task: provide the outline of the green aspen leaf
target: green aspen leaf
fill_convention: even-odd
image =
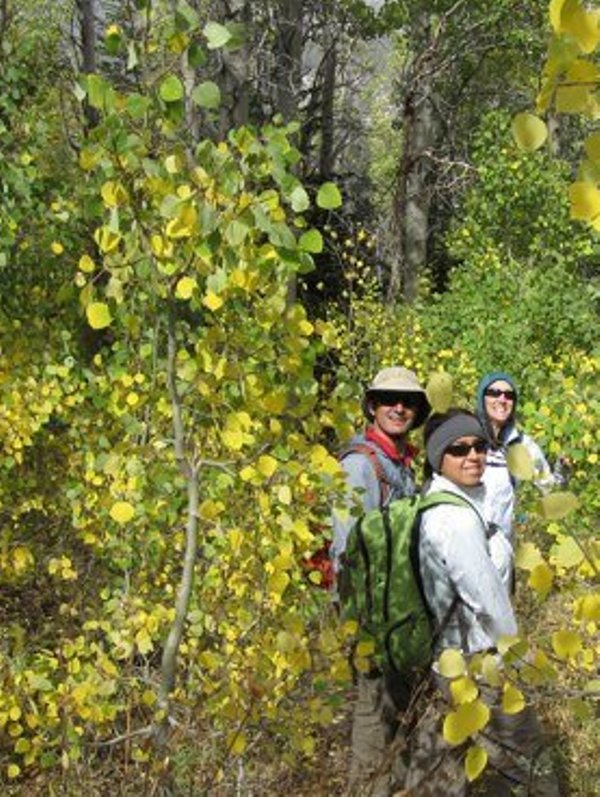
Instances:
[[[581,181],[573,182],[569,187],[570,213],[572,219],[590,221],[597,217],[600,213],[600,190],[594,185],[590,183]]]
[[[557,491],[543,496],[541,500],[541,514],[547,520],[556,520],[564,517],[575,510],[579,507],[579,499],[572,493],[568,491]]]
[[[133,507],[129,502],[123,501],[118,501],[114,503],[109,512],[110,516],[119,524],[124,524],[132,520],[135,514],[135,511]]]
[[[434,412],[444,413],[452,405],[453,391],[453,378],[446,372],[440,371],[432,374],[428,381],[426,388],[426,396]]]
[[[583,646],[581,638],[577,633],[567,630],[562,630],[552,634],[552,646],[555,653],[560,659],[565,660],[575,657]]]
[[[243,244],[247,237],[249,232],[249,228],[248,225],[238,220],[232,220],[227,226],[225,233],[225,237],[228,243],[233,247],[238,247]]]
[[[215,22],[208,22],[202,31],[207,40],[207,45],[209,49],[217,49],[222,47],[228,43],[232,36],[231,32],[226,27]]]
[[[88,101],[91,106],[101,111],[104,107],[108,88],[108,84],[97,74],[92,73],[87,75],[86,85]]]
[[[86,307],[86,314],[89,325],[94,329],[102,329],[107,327],[112,323],[112,318],[108,307],[105,303],[93,302]]]
[[[547,127],[543,120],[531,113],[519,113],[513,119],[511,127],[514,139],[518,147],[523,150],[529,152],[537,150],[545,143],[548,134]]]
[[[446,678],[451,679],[457,678],[463,675],[466,671],[466,663],[462,654],[459,650],[453,649],[448,649],[443,651],[438,660],[438,670],[441,675]]]
[[[139,62],[138,52],[137,47],[135,42],[129,42],[127,46],[127,52],[128,56],[127,61],[127,71],[132,71],[138,66]]]
[[[531,571],[533,569],[544,561],[541,553],[538,547],[533,543],[527,542],[519,545],[516,551],[515,558],[515,565],[522,569]]]
[[[502,700],[502,709],[505,714],[513,715],[519,713],[524,709],[526,704],[524,696],[522,692],[511,684],[507,683],[504,686]]]
[[[567,569],[577,567],[585,560],[585,555],[577,541],[572,536],[564,535],[559,535],[556,542],[552,547],[550,553],[550,561],[558,567],[567,568]]]
[[[86,96],[86,91],[79,81],[75,81],[73,85],[73,93],[78,102],[82,102]]]
[[[342,205],[342,197],[340,191],[334,183],[330,182],[326,182],[321,185],[317,193],[316,202],[317,206],[325,210],[330,210],[338,208]]]
[[[200,107],[210,109],[215,109],[219,108],[221,101],[221,93],[217,84],[211,81],[205,81],[194,88],[191,95],[192,101]]]
[[[552,586],[554,577],[554,572],[547,563],[544,562],[534,567],[531,571],[528,583],[531,588],[543,598],[550,590]]]
[[[295,236],[285,223],[281,222],[272,225],[268,233],[269,241],[275,246],[292,250],[296,248],[297,244]]]
[[[466,776],[469,782],[473,782],[479,777],[486,767],[488,760],[488,752],[483,748],[473,744],[466,753],[464,767]]]
[[[178,0],[175,17],[176,21],[176,26],[178,30],[195,30],[199,24],[199,16],[196,10],[185,0]]]
[[[184,88],[180,79],[175,75],[168,75],[161,83],[159,89],[159,94],[162,100],[168,103],[176,102],[182,99],[184,95]]]
[[[507,463],[507,467],[511,475],[520,480],[531,480],[534,475],[534,465],[532,457],[526,446],[522,443],[516,443],[508,447],[506,459]]]
[[[196,42],[192,42],[189,46],[187,52],[187,58],[189,66],[193,68],[197,68],[205,65],[208,59],[207,55],[202,47]]]
[[[292,208],[297,213],[301,213],[307,210],[310,205],[310,201],[307,191],[300,185],[296,185],[288,197]]]
[[[323,249],[323,239],[321,233],[315,228],[309,230],[301,235],[298,244],[303,251],[315,254],[321,253]]]

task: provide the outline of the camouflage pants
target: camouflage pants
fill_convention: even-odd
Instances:
[[[402,789],[406,770],[406,745],[401,724],[402,707],[406,700],[405,689],[401,684],[391,682],[383,676],[373,677],[357,674],[357,691],[353,714],[351,764],[348,794],[354,797],[390,797]]]
[[[465,746],[451,748],[443,739],[441,733],[441,717],[448,709],[448,705],[442,697],[431,700],[414,731],[410,741],[410,762],[405,784],[405,794],[417,797],[463,797],[467,795],[479,795],[487,797],[510,797],[514,795],[534,797],[560,797],[560,788],[545,746],[542,732],[535,711],[529,706],[517,714],[507,715],[498,708],[500,696],[491,689],[483,688],[480,695],[491,709],[491,720],[477,741],[488,752],[488,763],[483,775],[472,784],[467,782],[464,772]]]

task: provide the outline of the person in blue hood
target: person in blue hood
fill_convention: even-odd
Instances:
[[[507,464],[507,455],[511,446],[521,443],[530,455],[534,472],[533,482],[544,493],[564,484],[564,480],[558,472],[553,472],[539,445],[529,436],[520,430],[516,424],[516,412],[518,393],[515,381],[508,373],[498,371],[486,374],[480,381],[477,390],[477,414],[488,436],[490,443],[483,480],[486,490],[484,509],[487,521],[497,525],[512,545],[513,541],[513,521],[515,510],[517,480],[510,474]]]

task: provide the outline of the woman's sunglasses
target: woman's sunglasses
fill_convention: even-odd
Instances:
[[[485,390],[484,395],[489,397],[496,398],[503,396],[510,401],[514,401],[515,397],[515,391],[510,389],[506,390],[495,388],[489,388]]]
[[[479,440],[474,443],[459,443],[452,445],[445,449],[445,454],[449,454],[454,457],[465,457],[469,454],[471,450],[474,450],[476,454],[483,454],[487,452],[489,446],[487,442],[483,440]]]

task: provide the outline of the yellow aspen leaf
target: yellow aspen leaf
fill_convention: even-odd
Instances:
[[[124,187],[119,182],[111,181],[107,181],[102,186],[100,191],[104,204],[108,207],[113,208],[125,203],[128,199],[127,193]]]
[[[152,706],[156,704],[157,698],[155,693],[149,689],[145,689],[141,696],[142,703],[147,706]]]
[[[282,504],[286,505],[290,505],[292,501],[292,493],[290,487],[287,485],[283,485],[278,489],[277,494],[278,499]]]
[[[103,226],[96,229],[94,233],[94,238],[100,250],[106,254],[112,252],[118,247],[121,237],[119,233],[112,231],[106,226]]]
[[[257,464],[257,469],[261,474],[267,478],[269,478],[274,474],[278,467],[278,463],[276,459],[267,455],[263,455],[259,457]]]
[[[573,568],[578,566],[584,561],[585,557],[584,553],[578,543],[572,536],[564,535],[559,535],[556,542],[552,547],[550,553],[550,561],[558,567],[567,568]]]
[[[198,218],[197,210],[191,205],[186,205],[180,212],[178,216],[168,222],[165,231],[168,238],[175,239],[179,239],[192,236],[196,230]]]
[[[170,155],[165,158],[165,168],[169,174],[175,174],[182,170],[182,164],[181,158],[177,155]]]
[[[566,491],[557,491],[541,497],[541,513],[544,518],[548,520],[556,520],[565,516],[579,507],[579,500],[573,493]]]
[[[582,641],[580,636],[575,632],[567,630],[562,630],[552,634],[552,646],[554,651],[559,658],[564,660],[572,658],[582,649]]]
[[[92,258],[89,255],[85,254],[80,257],[78,264],[78,267],[82,272],[87,273],[92,273],[95,269],[95,264]]]
[[[245,733],[239,732],[234,736],[230,746],[231,754],[236,755],[242,755],[246,749],[247,745],[247,739]]]
[[[53,241],[51,244],[50,248],[52,252],[56,255],[61,255],[64,251],[64,247],[61,243],[57,241]]]
[[[112,506],[109,513],[113,520],[121,524],[124,524],[132,520],[135,514],[134,507],[129,502],[123,501],[117,501]]]
[[[562,32],[561,17],[562,8],[566,0],[551,0],[549,7],[549,16],[551,24],[555,32],[558,33]]]
[[[584,145],[587,156],[590,160],[595,161],[600,160],[600,131],[596,131],[587,137],[584,142]]]
[[[245,466],[240,472],[240,478],[245,482],[249,482],[253,480],[257,475],[256,470],[251,466]]]
[[[454,649],[448,649],[443,651],[438,660],[437,664],[438,672],[444,677],[450,679],[458,678],[466,673],[466,663],[461,651]]]
[[[472,745],[466,753],[464,766],[466,776],[469,782],[475,781],[481,774],[487,765],[488,759],[487,751],[483,748],[477,745]]]
[[[537,150],[545,143],[548,134],[547,127],[544,121],[534,114],[524,112],[518,114],[513,118],[511,126],[513,137],[518,147],[523,151],[530,152]]]
[[[593,594],[587,595],[577,601],[575,609],[575,615],[577,619],[593,622],[600,622],[600,593]]]
[[[18,777],[21,773],[20,767],[16,764],[10,764],[7,768],[7,777],[10,779],[14,779]]]
[[[479,695],[479,691],[474,681],[469,676],[463,676],[453,681],[450,685],[451,692],[454,704],[459,705],[465,703],[474,701]]]
[[[590,221],[597,217],[600,213],[600,192],[596,186],[591,183],[582,181],[576,181],[570,185],[569,189],[570,209],[571,218],[578,220]]]
[[[582,78],[571,77],[567,74],[565,78],[567,85],[557,85],[555,95],[555,104],[556,110],[560,113],[580,113],[586,110],[590,102],[594,85],[588,85],[586,80]]]
[[[510,446],[506,457],[508,469],[511,475],[520,480],[532,480],[534,473],[534,465],[533,460],[529,451],[525,445],[521,443],[516,443]]]
[[[12,553],[12,558],[13,566],[16,572],[22,572],[34,564],[34,558],[29,548],[22,546],[17,546]]]
[[[485,681],[491,686],[498,687],[502,682],[502,676],[497,656],[493,654],[486,654],[482,661],[481,669],[481,673]]]
[[[86,315],[89,325],[94,329],[102,329],[110,325],[112,321],[112,318],[108,307],[105,303],[97,302],[91,302],[86,309]]]
[[[284,571],[277,571],[268,579],[268,587],[269,591],[274,597],[279,598],[282,596],[290,581],[288,574]]]
[[[542,555],[538,547],[534,543],[529,542],[525,543],[521,543],[518,547],[515,556],[515,565],[522,569],[531,571],[537,566],[544,562]]]
[[[208,290],[201,303],[213,312],[221,308],[223,304],[223,299],[217,294],[210,290]]]
[[[20,707],[15,705],[11,707],[8,713],[10,718],[13,722],[17,722],[21,718],[22,714]]]
[[[357,646],[355,651],[357,656],[364,657],[372,656],[375,648],[373,639],[365,639],[358,642]]]
[[[299,329],[302,334],[307,336],[312,334],[314,331],[314,327],[312,323],[305,319],[304,319],[299,322]]]
[[[544,562],[532,568],[528,582],[529,586],[543,598],[550,590],[552,586],[554,577],[554,571]]]
[[[504,685],[502,700],[502,709],[505,714],[513,715],[521,712],[525,706],[525,699],[523,694],[519,689],[508,683]]]
[[[175,297],[186,300],[191,298],[193,292],[197,285],[196,278],[185,276],[180,279],[177,283],[175,291]]]
[[[446,742],[451,745],[459,745],[486,726],[490,717],[490,710],[481,700],[476,700],[472,702],[461,704],[456,711],[451,712],[445,717],[443,725],[443,737]]]
[[[237,430],[224,430],[221,435],[223,441],[226,447],[232,450],[240,450],[244,443],[244,436],[242,432]]]
[[[434,412],[444,413],[452,405],[453,389],[453,381],[451,375],[445,372],[441,371],[431,375],[426,387],[426,396]]]
[[[153,643],[148,631],[144,626],[136,633],[135,638],[135,642],[139,651],[143,656],[151,651],[153,647]]]
[[[560,16],[560,32],[569,34],[576,40],[582,52],[586,54],[592,53],[595,49],[600,39],[600,32],[598,29],[598,15],[597,11],[586,11],[577,0],[565,0],[562,6]]]

